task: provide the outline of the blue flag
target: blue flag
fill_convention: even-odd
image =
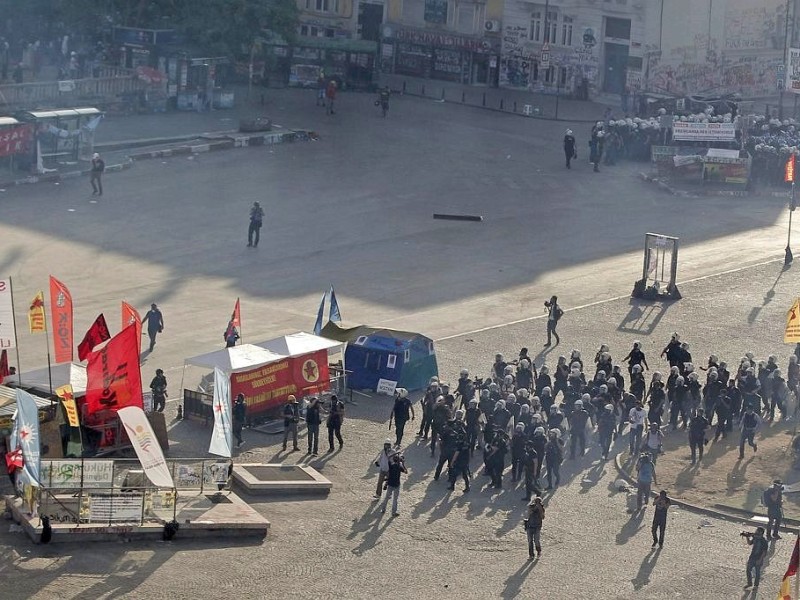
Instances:
[[[342,320],[340,311],[338,303],[336,299],[334,289],[331,284],[330,293],[330,304],[329,321],[334,322],[341,322]]]
[[[320,335],[321,333],[323,317],[325,301],[327,294],[323,294],[316,321],[314,326],[313,333],[316,335]]]
[[[17,407],[12,441],[21,449],[23,458],[23,468],[20,477],[24,483],[34,486],[40,486],[40,442],[38,408],[35,401],[31,395],[17,388],[16,393]]]

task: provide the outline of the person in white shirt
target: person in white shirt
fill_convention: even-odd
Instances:
[[[661,452],[663,440],[663,435],[657,423],[650,423],[649,430],[645,436],[643,442],[643,451],[651,455],[653,463],[655,464],[656,458]]]
[[[379,468],[379,476],[375,494],[373,499],[377,500],[382,497],[383,487],[389,472],[389,462],[391,458],[395,453],[392,449],[392,442],[390,439],[386,439],[382,450],[376,458],[374,462],[375,466]]]
[[[637,451],[641,442],[647,414],[642,405],[642,401],[638,400],[633,408],[629,412],[630,434],[630,453],[632,457],[636,451]]]

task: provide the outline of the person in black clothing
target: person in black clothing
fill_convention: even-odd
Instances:
[[[766,538],[781,539],[779,533],[779,529],[783,516],[782,501],[783,503],[783,484],[779,478],[773,481],[773,486],[764,492],[763,497],[763,501],[767,508],[768,522],[766,532]]]
[[[392,516],[399,516],[398,507],[399,501],[401,473],[408,473],[404,463],[404,457],[400,454],[394,454],[389,462],[389,468],[386,480],[386,488],[387,492],[380,512],[385,513],[390,495],[393,499],[392,510]]]
[[[622,362],[628,362],[629,368],[628,366],[629,373],[632,373],[633,367],[636,365],[643,366],[644,369],[649,369],[645,356],[641,349],[641,344],[639,341],[635,341],[632,349],[625,358],[622,359]]]
[[[156,343],[156,338],[158,334],[163,332],[164,326],[163,316],[160,310],[154,302],[151,307],[143,317],[142,322],[144,325],[146,322],[148,336],[150,340],[149,352],[152,352]]]
[[[480,434],[480,421],[481,413],[477,399],[473,398],[470,402],[465,414],[466,441],[470,454],[471,454],[477,446],[479,434]]]
[[[244,442],[241,435],[244,424],[246,420],[246,413],[247,407],[244,394],[239,393],[236,398],[233,407],[233,431],[237,441],[237,446],[241,446]]]
[[[717,423],[714,439],[715,443],[720,437],[725,438],[731,429],[731,397],[724,390],[720,395],[715,407],[717,418]]]
[[[703,458],[704,446],[707,442],[706,437],[706,433],[709,427],[708,421],[705,417],[703,408],[697,408],[694,416],[691,420],[689,426],[689,442],[691,453],[691,462],[692,466],[696,463],[697,453],[701,462]]]
[[[538,557],[541,557],[542,550],[540,536],[544,518],[545,518],[545,509],[542,503],[542,499],[537,495],[529,505],[527,513],[527,517],[524,522],[527,536],[529,559],[534,559],[534,549]]]
[[[257,247],[260,240],[260,230],[263,223],[264,211],[259,202],[256,200],[250,210],[249,216],[250,218],[248,232],[248,247]]]
[[[395,391],[395,402],[390,416],[389,427],[390,431],[392,427],[392,421],[394,420],[396,435],[396,441],[395,446],[400,447],[402,440],[405,426],[409,419],[409,413],[411,421],[415,420],[415,415],[413,406],[408,396],[408,390],[404,388],[397,388]]]
[[[548,483],[547,490],[557,488],[560,483],[560,467],[563,460],[563,444],[559,434],[559,430],[553,428],[549,435],[550,437],[545,448],[545,462],[547,469],[547,479]]]
[[[747,562],[746,568],[747,582],[746,588],[755,587],[759,587],[762,567],[770,546],[764,536],[764,528],[758,526],[754,534],[741,534],[746,535],[748,544],[753,546]]]
[[[427,440],[430,431],[433,417],[433,410],[437,399],[441,393],[438,379],[432,378],[426,391],[420,402],[421,406],[422,416],[419,430],[417,436]]]
[[[165,402],[168,395],[167,390],[167,381],[162,369],[157,369],[156,374],[150,384],[150,388],[152,392],[153,404],[153,410],[156,412],[163,412],[165,406]]]
[[[673,333],[670,341],[662,351],[661,356],[663,359],[665,356],[671,367],[679,365],[681,343],[680,342],[680,337],[677,333]]]
[[[455,453],[459,443],[458,434],[458,427],[455,419],[447,422],[440,430],[440,434],[441,440],[439,446],[439,457],[434,475],[434,480],[438,480],[445,463],[450,467],[452,463],[452,459]]]
[[[328,453],[334,452],[334,435],[338,441],[340,450],[344,444],[341,434],[341,427],[343,423],[344,415],[344,403],[338,400],[337,395],[332,395],[330,401],[330,410],[327,421],[329,448]]]
[[[590,398],[588,394],[584,394],[582,399],[576,401],[573,412],[569,415],[570,433],[570,459],[575,459],[576,449],[580,446],[580,458],[584,455],[586,447],[586,426],[589,419],[589,414],[584,407],[584,402],[589,402]]]
[[[653,548],[657,545],[663,549],[666,524],[667,524],[667,512],[671,504],[671,502],[665,490],[661,490],[658,496],[654,502],[654,508],[655,510],[652,524]]]
[[[557,296],[553,295],[550,299],[544,303],[545,308],[548,313],[547,326],[547,342],[543,345],[547,347],[551,345],[551,336],[555,336],[557,346],[560,342],[560,338],[556,331],[557,325],[560,319],[563,315],[563,309],[559,306]]]
[[[576,141],[571,129],[567,129],[563,141],[563,147],[566,160],[566,168],[571,170],[571,161],[575,158],[577,158],[576,145]]]
[[[512,483],[519,481],[522,477],[525,452],[525,446],[527,439],[525,435],[525,427],[523,423],[518,423],[515,427],[511,442]]]
[[[742,395],[736,384],[736,379],[732,377],[728,379],[727,386],[723,395],[729,400],[731,417],[726,428],[728,432],[732,431],[732,423],[733,419],[739,419],[741,414],[742,404]]]
[[[492,481],[490,485],[497,489],[502,489],[502,476],[505,464],[505,456],[508,450],[509,439],[504,430],[500,430],[495,426],[494,436],[490,445],[486,461]]]
[[[438,438],[442,437],[442,432],[448,421],[450,421],[452,414],[444,396],[439,396],[433,409],[431,441],[431,456],[435,456],[436,447]]]
[[[616,417],[614,413],[614,406],[611,404],[606,404],[600,412],[598,418],[598,434],[601,448],[601,452],[603,459],[608,460],[612,439],[616,424]]]
[[[92,157],[90,171],[90,180],[93,190],[93,195],[103,196],[102,177],[105,168],[105,163],[98,153],[94,153]]]
[[[321,422],[321,418],[319,402],[318,398],[314,397],[311,400],[306,413],[306,420],[308,443],[308,453],[314,456],[318,456],[319,429]]]
[[[294,395],[289,395],[288,402],[284,407],[283,411],[284,423],[284,434],[282,448],[285,451],[287,447],[288,438],[291,432],[293,441],[293,451],[299,450],[297,439],[297,432],[300,414],[298,403]]]
[[[523,459],[523,465],[525,476],[525,495],[524,500],[530,500],[532,491],[538,495],[540,492],[537,472],[540,467],[540,459],[533,442],[530,439],[525,446],[525,451]]]
[[[471,451],[472,449],[466,440],[463,438],[458,441],[455,453],[452,458],[449,470],[449,480],[450,484],[448,490],[455,490],[455,484],[460,475],[463,478],[465,486],[464,493],[470,492],[470,475],[469,464]]]
[[[389,107],[389,101],[391,93],[390,87],[386,86],[380,90],[378,99],[376,103],[380,106],[382,110],[382,114],[384,118],[387,116]]]

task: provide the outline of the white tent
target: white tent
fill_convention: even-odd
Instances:
[[[52,377],[52,390],[67,384],[71,385],[75,396],[79,397],[85,394],[87,385],[86,366],[72,362],[52,365],[50,372],[45,368],[23,373],[21,376],[22,382],[20,386],[18,374],[5,378],[5,382],[14,384],[23,388],[33,388],[39,391],[50,393],[50,377]]]
[[[222,349],[185,359],[184,366],[196,366],[212,370],[216,367],[229,374],[246,371],[287,358],[288,356],[251,344],[244,344]]]
[[[286,356],[298,356],[318,351],[323,349],[328,351],[328,356],[340,353],[343,354],[345,343],[304,332],[299,332],[256,344],[259,347]]]

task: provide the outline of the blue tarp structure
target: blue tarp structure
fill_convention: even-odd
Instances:
[[[411,391],[424,389],[432,376],[438,375],[438,368],[432,339],[416,333],[362,326],[344,328],[330,321],[322,330],[321,335],[326,338],[346,342],[345,361],[346,369],[350,372],[348,376],[348,384],[350,388],[375,390],[380,379],[396,381],[398,387],[403,387]]]

